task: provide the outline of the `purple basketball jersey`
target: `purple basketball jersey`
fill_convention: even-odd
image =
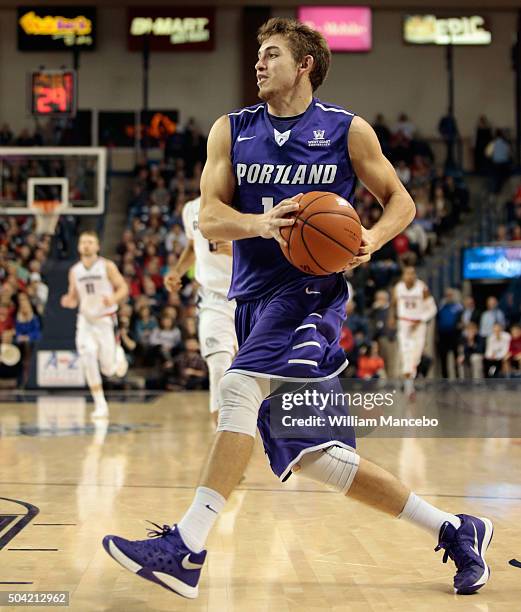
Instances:
[[[347,150],[348,133],[354,114],[340,107],[324,103],[314,98],[304,114],[293,128],[282,133],[276,130],[270,122],[266,104],[261,104],[230,113],[232,144],[231,156],[236,182],[233,206],[242,213],[259,214],[266,212],[282,200],[302,192],[317,191],[331,191],[351,201],[357,181]],[[276,240],[257,237],[233,242],[233,274],[229,297],[250,300],[262,297],[297,279],[312,278],[290,264],[284,256]]]

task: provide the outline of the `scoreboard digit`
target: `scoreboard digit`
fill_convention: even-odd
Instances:
[[[70,117],[75,115],[76,109],[77,92],[75,71],[71,70],[41,70],[30,73],[29,83],[29,106],[31,114],[35,116],[41,116]]]

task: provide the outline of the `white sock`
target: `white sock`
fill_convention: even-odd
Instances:
[[[456,529],[460,527],[461,521],[457,516],[440,510],[430,504],[416,495],[415,493],[411,492],[407,502],[402,512],[398,518],[404,518],[417,526],[426,530],[433,534],[436,539],[438,539],[440,530],[443,523],[447,521],[453,525]]]
[[[195,496],[191,505],[177,526],[181,536],[188,548],[195,552],[201,552],[204,548],[207,537],[221,510],[223,509],[226,502],[225,498],[215,491],[205,487],[197,487]]]
[[[96,408],[100,406],[103,407],[107,405],[103,390],[98,391],[92,393]]]
[[[405,378],[404,383],[404,393],[407,395],[411,394],[414,390],[414,379],[410,378]]]

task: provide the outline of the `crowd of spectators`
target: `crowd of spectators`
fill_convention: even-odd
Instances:
[[[50,236],[37,236],[34,231],[34,217],[18,218],[3,215],[0,219],[0,344],[4,347],[14,345],[21,350],[21,360],[12,366],[0,358],[0,378],[17,378],[20,385],[25,382],[28,372],[28,366],[33,344],[41,338],[41,320],[48,296],[48,289],[42,278],[42,267],[48,256],[51,246]]]
[[[200,355],[197,334],[196,311],[197,288],[193,279],[187,277],[179,294],[167,293],[163,285],[163,277],[169,267],[176,262],[187,243],[182,223],[182,210],[185,203],[199,195],[199,185],[204,159],[195,123],[191,121],[176,142],[169,142],[162,162],[149,163],[145,157],[140,158],[134,168],[132,189],[127,212],[127,226],[117,247],[118,264],[129,287],[129,301],[120,309],[120,323],[123,343],[131,363],[148,369],[151,374],[147,375],[147,388],[205,388],[209,385],[206,364]]]
[[[448,357],[452,352],[458,378],[469,379],[521,376],[521,310],[516,301],[515,291],[508,291],[503,295],[500,303],[495,296],[488,296],[485,308],[481,313],[476,307],[474,297],[468,296],[461,301],[456,290],[447,288],[437,316],[438,349],[441,362],[441,377],[449,377]]]
[[[419,260],[436,244],[443,241],[443,235],[459,223],[462,213],[469,211],[469,193],[463,180],[461,173],[444,174],[444,169],[437,163],[429,143],[419,135],[414,123],[404,114],[399,115],[397,122],[391,129],[381,114],[376,117],[373,126],[385,154],[394,166],[398,176],[411,195],[416,205],[417,211],[416,218],[403,234],[396,237],[392,244],[400,254],[408,250],[413,251]],[[376,221],[382,210],[370,195],[362,190],[358,195],[357,201],[362,203],[362,222],[367,219]],[[370,215],[376,215],[373,220]]]
[[[0,127],[0,147],[11,146],[23,147],[40,146],[69,146],[81,144],[74,139],[73,120],[66,118],[53,118],[46,120],[37,119],[32,129],[24,127],[16,134],[8,123],[4,122]]]

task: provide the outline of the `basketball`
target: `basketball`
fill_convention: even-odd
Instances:
[[[287,247],[281,247],[284,255],[292,265],[309,274],[324,275],[342,271],[357,254],[361,243],[362,226],[358,214],[349,202],[337,194],[329,192],[312,191],[301,196],[298,200],[301,205],[293,225],[281,228],[281,234],[287,243]]]

